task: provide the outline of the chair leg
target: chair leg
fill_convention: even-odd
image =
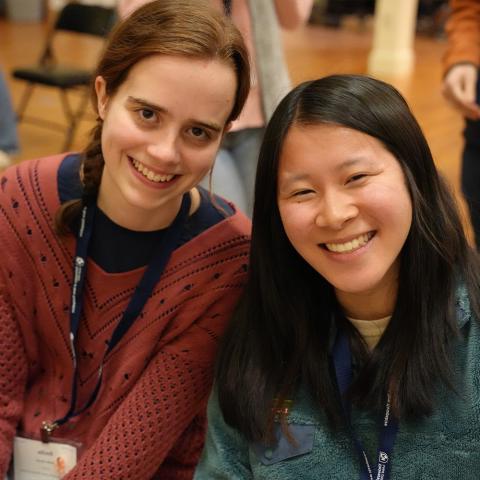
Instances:
[[[76,111],[74,111],[68,100],[68,98],[66,90],[62,90],[60,91],[63,108],[68,121],[69,122],[63,147],[63,151],[68,151],[70,148],[73,141],[74,135],[79,121],[83,115],[88,102],[89,96],[89,91],[90,90],[86,89],[80,100],[80,103]]]
[[[17,121],[17,122],[21,122],[28,103],[33,92],[35,85],[32,83],[28,83],[25,90],[23,95],[22,96],[16,113]]]

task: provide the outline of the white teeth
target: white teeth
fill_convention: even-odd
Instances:
[[[342,253],[348,253],[353,251],[367,244],[370,239],[372,238],[373,234],[369,233],[370,234],[364,234],[348,242],[342,244],[332,243],[326,243],[325,245],[328,250],[333,252]]]
[[[135,168],[147,178],[151,181],[158,183],[167,182],[171,180],[175,175],[163,175],[157,174],[147,168],[147,167],[136,160],[133,159],[132,162]]]

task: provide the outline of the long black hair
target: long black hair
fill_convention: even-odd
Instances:
[[[292,125],[337,124],[377,138],[396,158],[403,169],[413,206],[412,225],[401,253],[397,300],[391,320],[379,343],[370,356],[363,355],[360,371],[350,391],[353,401],[362,408],[381,408],[388,390],[394,411],[400,419],[431,415],[433,393],[439,381],[451,386],[450,346],[458,334],[455,310],[455,293],[459,282],[463,282],[469,291],[473,311],[478,313],[479,266],[476,254],[468,245],[453,196],[435,168],[431,153],[422,131],[403,98],[391,85],[365,76],[351,75],[334,75],[299,85],[287,95],[279,105],[267,127],[257,169],[250,267],[248,283],[223,340],[217,363],[216,384],[220,405],[227,423],[241,431],[249,440],[265,438],[275,401],[287,398],[301,385],[306,388],[335,428],[342,421],[336,383],[331,374],[330,352],[333,332],[341,316],[335,314],[340,310],[332,286],[295,251],[285,234],[277,204],[277,180],[279,159],[284,139]],[[360,336],[349,322],[344,322],[354,353],[365,353]]]

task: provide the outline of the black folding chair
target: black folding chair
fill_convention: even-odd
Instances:
[[[81,68],[59,64],[54,53],[54,41],[60,31],[67,31],[85,35],[104,37],[110,32],[117,18],[115,8],[108,8],[100,6],[75,3],[68,3],[59,13],[54,25],[47,37],[46,45],[37,65],[13,69],[12,74],[15,79],[27,81],[27,86],[19,104],[17,115],[18,122],[24,121],[41,125],[51,128],[65,130],[64,125],[37,117],[23,116],[36,84],[40,85],[57,88],[60,94],[63,109],[68,123],[63,151],[68,150],[71,145],[77,125],[83,115],[89,99],[89,87],[94,71]],[[69,101],[68,92],[77,89],[83,90],[78,106],[74,109]]]

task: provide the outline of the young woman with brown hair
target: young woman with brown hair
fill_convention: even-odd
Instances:
[[[244,283],[249,244],[249,221],[231,205],[195,186],[212,166],[218,147],[232,120],[239,115],[249,89],[249,64],[241,35],[228,19],[203,0],[160,0],[139,9],[113,31],[96,73],[92,96],[99,119],[84,154],[65,154],[23,163],[6,171],[0,182],[0,238],[5,254],[0,266],[0,434],[0,476],[6,472],[12,456],[16,478],[32,478],[33,473],[51,473],[61,464],[65,479],[107,479],[190,478],[204,439],[204,406],[211,384],[211,368],[219,336]]]

